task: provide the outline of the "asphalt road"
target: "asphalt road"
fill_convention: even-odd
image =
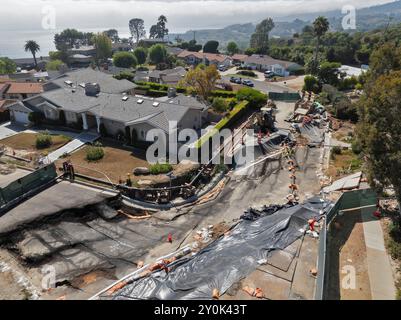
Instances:
[[[296,91],[283,85],[271,82],[266,81],[252,80],[251,80],[254,84],[254,88],[259,90],[265,93],[272,92],[296,92]],[[230,82],[230,77],[228,76],[222,76],[222,79],[227,82]]]

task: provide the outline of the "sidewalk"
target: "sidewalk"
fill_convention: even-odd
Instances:
[[[365,240],[367,256],[368,271],[370,282],[372,300],[394,300],[396,295],[393,276],[389,258],[386,251],[384,241],[383,232],[381,226],[380,221],[373,217],[372,212],[372,208],[366,208],[361,210],[361,214],[363,223],[364,236]]]

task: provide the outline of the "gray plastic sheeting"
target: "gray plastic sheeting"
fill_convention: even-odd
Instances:
[[[323,214],[327,213],[331,207],[331,203],[316,197],[310,199],[303,204],[288,206],[272,214],[267,207],[260,214],[260,219],[243,220],[233,228],[231,234],[218,239],[192,257],[181,259],[169,265],[171,270],[167,275],[165,271],[157,271],[146,277],[133,281],[115,295],[113,299],[159,299],[163,300],[194,299],[211,299],[213,288],[218,289],[221,295],[225,292],[235,283],[244,278],[256,269],[258,260],[267,258],[269,252],[279,249],[283,250],[304,234],[299,230],[306,227],[307,220],[314,217],[318,218]]]

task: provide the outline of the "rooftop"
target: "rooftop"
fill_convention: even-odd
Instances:
[[[189,56],[194,56],[199,59],[203,59],[205,58],[210,61],[215,61],[222,62],[228,58],[231,58],[225,55],[212,53],[194,52],[193,52],[185,50],[178,54],[179,59],[180,58],[185,58]]]
[[[43,92],[43,85],[39,83],[22,83],[12,82],[14,83],[10,83],[10,85],[7,91],[8,94],[39,94]]]
[[[287,68],[292,65],[296,64],[296,63],[288,61],[281,60],[275,59],[269,56],[265,55],[259,55],[255,54],[246,58],[243,60],[247,63],[257,64],[266,65],[272,65],[277,64]]]
[[[127,80],[119,80],[115,79],[112,75],[99,71],[94,70],[90,68],[81,69],[74,71],[68,72],[63,75],[52,81],[52,83],[56,84],[59,88],[64,88],[68,87],[64,81],[71,81],[73,84],[73,86],[78,86],[82,83],[98,83],[100,87],[101,92],[110,94],[121,93],[129,91],[135,88],[136,86],[135,84]]]

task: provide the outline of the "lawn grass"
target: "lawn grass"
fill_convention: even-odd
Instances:
[[[254,80],[258,78],[257,76],[251,77],[253,76],[247,76],[239,74],[228,74],[227,77],[232,77],[245,79],[249,79]]]
[[[334,154],[332,153],[329,167],[327,173],[329,176],[336,177],[342,176],[347,174],[351,174],[357,171],[361,170],[363,162],[359,157],[359,156],[353,153],[352,150],[341,150],[341,154]]]

